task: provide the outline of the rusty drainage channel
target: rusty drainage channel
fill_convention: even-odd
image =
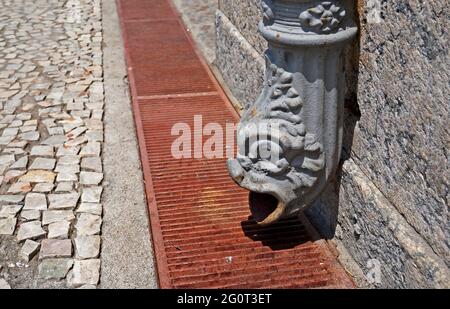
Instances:
[[[260,227],[249,217],[248,202],[248,192],[237,187],[228,175],[225,159],[174,159],[171,155],[171,145],[175,137],[170,135],[174,123],[185,122],[193,127],[194,115],[202,115],[203,123],[214,122],[223,125],[238,122],[238,116],[194,46],[177,13],[168,0],[119,0],[118,4],[126,52],[136,125],[146,186],[150,218],[160,286],[164,288],[303,288],[326,287],[351,287],[352,283],[322,240],[313,242],[306,226],[296,219],[287,220],[265,228]]]

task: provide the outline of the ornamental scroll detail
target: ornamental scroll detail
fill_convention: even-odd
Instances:
[[[302,188],[310,188],[316,183],[318,174],[325,166],[323,147],[317,140],[315,135],[307,132],[301,117],[301,112],[303,105],[301,98],[293,86],[293,74],[273,64],[269,67],[270,76],[267,81],[268,90],[268,108],[261,118],[272,123],[276,122],[277,128],[277,137],[267,130],[267,135],[253,137],[247,134],[245,144],[249,146],[246,153],[237,157],[239,163],[246,172],[251,172],[253,178],[257,181],[258,174],[273,177],[280,179],[285,178],[290,181],[292,188],[296,191]],[[278,159],[275,163],[261,156],[268,148],[273,156],[275,152]],[[260,110],[254,113],[260,113]]]

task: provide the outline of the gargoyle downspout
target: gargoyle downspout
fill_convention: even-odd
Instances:
[[[241,186],[251,191],[249,201],[251,211],[255,220],[262,225],[267,225],[294,214],[312,203],[323,190],[338,165],[341,151],[343,127],[344,83],[344,46],[357,34],[357,27],[353,19],[353,0],[329,1],[291,0],[261,0],[263,19],[259,25],[260,32],[267,41],[269,47],[266,53],[266,73],[264,87],[258,99],[243,115],[238,130],[238,157],[228,161],[229,174]]]

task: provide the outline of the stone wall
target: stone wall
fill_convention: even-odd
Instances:
[[[348,53],[347,73],[346,118],[342,165],[339,172],[322,197],[308,212],[308,216],[325,237],[331,239],[341,253],[356,263],[345,262],[350,269],[353,263],[366,275],[373,267],[373,261],[380,263],[382,274],[381,287],[450,287],[448,267],[450,263],[448,212],[449,196],[449,167],[448,158],[449,130],[448,124],[449,96],[448,42],[445,34],[449,32],[449,14],[443,1],[395,0],[391,1],[373,0],[359,0],[356,4],[361,31],[359,38]],[[234,95],[245,106],[251,105],[259,94],[263,79],[264,63],[262,55],[267,45],[257,31],[257,23],[260,19],[259,0],[219,0],[219,9],[216,14],[217,39],[215,64]],[[374,4],[380,6],[379,20],[374,20]],[[357,281],[362,285],[368,284],[364,277]]]

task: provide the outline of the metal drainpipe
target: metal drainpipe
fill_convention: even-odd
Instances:
[[[231,177],[242,187],[250,190],[249,202],[251,211],[255,220],[262,225],[269,225],[283,218],[291,216],[311,204],[320,194],[335,171],[340,159],[343,130],[344,80],[345,80],[343,47],[357,34],[357,27],[353,19],[353,1],[262,0],[263,19],[259,25],[259,30],[270,46],[266,52],[266,73],[264,87],[258,99],[243,115],[238,130],[238,157],[228,161],[228,167]]]

